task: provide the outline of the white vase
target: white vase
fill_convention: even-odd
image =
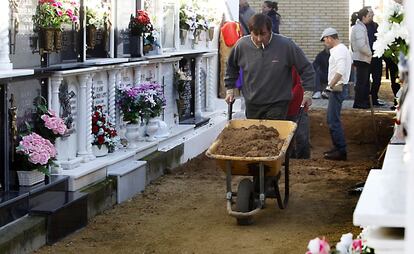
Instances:
[[[155,135],[158,130],[159,126],[159,122],[158,119],[154,118],[150,118],[147,124],[146,131],[147,136],[148,134],[147,141],[154,141],[156,140]]]
[[[36,170],[31,170],[33,171],[17,171],[19,183],[20,186],[31,186],[38,183],[42,182],[45,178],[45,174]]]
[[[139,128],[140,130],[140,124],[127,124],[126,126],[126,130],[125,137],[127,138],[128,142],[128,149],[134,149],[138,147],[138,143],[137,145],[139,134],[140,136]]]
[[[100,149],[98,145],[93,145],[92,147],[92,151],[95,156],[98,157],[102,157],[107,155],[108,153],[108,147],[105,145],[101,145]]]
[[[183,29],[180,29],[180,39],[181,45],[185,45],[186,39],[187,39],[187,35],[188,31]]]
[[[139,132],[138,141],[145,141],[146,133],[146,126],[144,122],[142,122],[138,125],[140,126],[139,128]]]

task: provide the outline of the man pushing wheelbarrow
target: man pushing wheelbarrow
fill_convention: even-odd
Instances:
[[[225,83],[227,90],[225,101],[231,105],[234,100],[234,92],[235,84],[241,69],[243,76],[241,91],[245,101],[246,111],[245,109],[246,118],[255,120],[232,120],[225,129],[259,126],[272,127],[278,131],[280,137],[283,141],[279,151],[275,146],[275,153],[271,156],[233,156],[217,154],[216,150],[220,143],[227,142],[218,138],[207,151],[207,156],[217,159],[218,163],[227,175],[227,209],[230,215],[236,217],[239,224],[249,224],[253,215],[264,207],[266,196],[276,198],[279,206],[282,210],[287,203],[289,194],[289,158],[287,150],[296,128],[296,124],[289,121],[279,121],[285,119],[292,96],[292,68],[296,68],[301,78],[303,87],[305,91],[301,105],[307,109],[312,103],[312,95],[314,88],[314,72],[311,64],[301,49],[290,39],[271,32],[272,23],[269,17],[263,14],[256,14],[249,21],[249,27],[251,34],[240,39],[232,50],[228,59],[225,77]],[[238,188],[236,206],[236,211],[232,211],[232,198],[234,194],[231,190],[231,178],[232,174],[253,176],[253,181],[247,178],[241,181]],[[285,171],[285,196],[283,201],[279,191],[278,182],[281,175],[283,165]],[[267,192],[272,186],[275,192]]]

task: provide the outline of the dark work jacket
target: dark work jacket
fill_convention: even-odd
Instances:
[[[372,52],[374,52],[373,49],[373,43],[376,41],[377,37],[376,38],[375,33],[377,33],[378,24],[376,22],[372,22],[368,24],[366,24],[367,31],[369,42],[370,47]]]
[[[280,17],[280,16],[275,10],[271,10],[266,14],[271,18],[272,22],[272,32],[278,34],[279,34]]]
[[[321,84],[327,84],[328,82],[328,75],[329,59],[330,55],[329,51],[328,51],[324,49],[320,52],[318,54],[315,58],[314,63],[313,61],[313,66],[315,70],[315,72],[318,72]]]

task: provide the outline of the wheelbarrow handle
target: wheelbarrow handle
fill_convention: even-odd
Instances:
[[[228,120],[230,121],[232,118],[233,105],[235,101],[234,99],[233,102],[232,100],[229,104],[228,102]]]
[[[305,108],[304,104],[303,106],[302,104],[299,109],[299,111],[295,122],[299,125],[300,122],[304,112]]]

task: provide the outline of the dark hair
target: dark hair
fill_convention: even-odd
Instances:
[[[278,11],[278,2],[272,1],[264,1],[264,4],[268,5],[266,6],[276,11]]]
[[[351,25],[351,27],[355,25],[358,18],[358,12],[353,12],[351,15],[350,21],[351,21],[350,27]]]
[[[259,33],[262,29],[262,28],[266,27],[271,33],[272,29],[272,22],[269,16],[265,14],[259,13],[254,15],[249,19],[248,24],[248,26],[250,31],[255,33],[255,34]]]
[[[339,40],[339,38],[338,34],[334,34],[332,35],[331,35],[325,37],[330,37],[337,40],[338,38]]]
[[[367,7],[363,7],[362,9],[358,11],[358,19],[362,21],[362,18],[368,15],[369,11],[369,8]]]

